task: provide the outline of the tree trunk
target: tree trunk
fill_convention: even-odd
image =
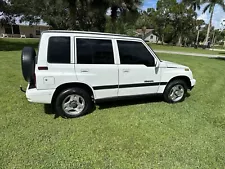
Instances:
[[[11,34],[12,38],[14,36],[13,25],[11,23],[11,28],[12,36]]]
[[[115,33],[116,31],[116,27],[117,13],[118,7],[116,6],[112,6],[111,9],[111,16],[112,28],[112,32]]]
[[[214,12],[214,7],[216,6],[213,6],[211,13],[210,19],[209,23],[206,37],[204,45],[205,44],[206,45],[208,41],[210,33],[211,26],[212,24],[212,20]]]
[[[177,43],[177,46],[181,46],[182,44],[181,45],[182,41],[182,35],[180,35]]]
[[[161,40],[162,40],[161,44],[164,45],[164,35],[163,34]]]
[[[215,38],[215,32],[214,30],[212,41],[212,45],[214,48]]]
[[[146,31],[146,27],[144,25],[142,28],[142,39],[145,40]]]
[[[195,45],[197,46],[198,44],[199,34],[199,30],[200,30],[198,25],[198,29],[197,32],[198,30],[197,34],[196,43]],[[195,22],[197,25],[197,15],[195,15]]]
[[[196,41],[196,45],[198,46],[199,37],[200,33],[200,30],[198,30]]]
[[[187,47],[187,40],[189,39],[185,38],[184,42],[184,46]]]
[[[217,38],[216,34],[213,41],[213,48],[215,44],[217,39]]]
[[[70,29],[75,30],[76,30],[77,15],[77,6],[76,5],[77,1],[75,0],[68,0],[69,5],[69,9],[71,22]]]

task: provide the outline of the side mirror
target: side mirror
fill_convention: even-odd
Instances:
[[[156,59],[155,61],[155,67],[158,68],[159,68],[159,63]]]

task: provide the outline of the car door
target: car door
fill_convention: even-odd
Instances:
[[[80,38],[76,38],[76,49],[75,68],[78,81],[87,84],[93,88],[95,95],[95,99],[100,99],[110,97],[116,97],[118,94],[118,65],[115,64],[115,60],[112,40],[108,39],[78,37]]]
[[[119,59],[120,57],[119,74],[119,89],[118,96],[124,96],[137,95],[150,94],[157,93],[160,83],[160,69],[156,68],[155,63],[155,59],[150,52],[146,47],[142,41],[131,41],[117,40],[118,51]]]

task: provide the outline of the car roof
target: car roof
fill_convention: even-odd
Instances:
[[[43,34],[46,33],[57,33],[64,34],[62,33],[71,34],[69,33],[79,35],[91,36],[96,35],[99,37],[106,37],[110,38],[115,37],[119,38],[117,37],[128,39],[133,39],[140,40],[141,38],[129,36],[128,35],[120,34],[106,33],[100,32],[84,31],[80,31],[64,30],[47,30],[42,32]]]

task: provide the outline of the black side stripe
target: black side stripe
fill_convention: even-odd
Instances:
[[[164,86],[162,85],[167,85],[168,82],[160,82],[160,85]]]
[[[105,86],[97,86],[92,88],[95,90],[99,90],[110,89],[114,89],[120,87],[117,85],[107,85]]]
[[[167,82],[158,82],[154,83],[143,83],[133,84],[117,85],[112,85],[100,86],[96,86],[92,88],[95,90],[100,90],[109,89],[124,88],[128,88],[139,87],[154,86],[163,85],[167,85]]]

